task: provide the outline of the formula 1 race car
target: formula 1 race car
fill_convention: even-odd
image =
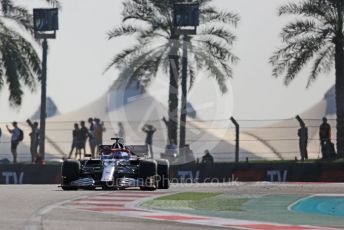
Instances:
[[[99,147],[99,158],[95,159],[78,160],[65,160],[62,165],[61,170],[61,188],[64,190],[93,189],[100,187],[105,190],[118,189],[123,189],[131,187],[138,187],[142,190],[168,189],[170,185],[169,174],[169,162],[166,160],[162,160],[148,159],[147,156],[135,152],[138,147],[132,146],[126,146],[120,142],[120,138],[111,138],[116,141],[113,145],[103,145]]]

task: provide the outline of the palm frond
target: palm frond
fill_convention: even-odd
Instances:
[[[282,6],[278,9],[278,13],[280,16],[283,15],[298,15],[308,17],[319,20],[320,21],[326,21],[327,23],[332,24],[332,22],[336,20],[336,10],[332,4],[327,0],[322,1],[316,0],[307,0],[297,3],[292,3],[286,4]]]
[[[170,40],[170,34],[165,31],[166,30],[161,30],[157,28],[151,28],[149,29],[140,31],[138,34],[137,39],[140,42],[144,42],[148,40],[152,40],[156,38],[162,38],[166,40]]]
[[[181,45],[181,36],[173,36],[173,5],[179,0],[125,0],[123,3],[124,9],[122,12],[123,22],[123,26],[116,28],[111,33],[110,37],[116,37],[135,33],[137,45],[123,51],[114,57],[111,63],[108,67],[115,66],[123,70],[121,67],[130,63],[132,70],[132,74],[147,84],[149,80],[144,78],[149,78],[153,79],[160,65],[163,71],[169,73],[170,65],[170,55],[179,56],[178,60],[180,63]],[[231,65],[237,62],[238,58],[232,53],[231,47],[236,38],[234,34],[229,30],[229,25],[237,25],[240,19],[238,15],[230,12],[222,11],[218,11],[215,7],[207,5],[213,0],[199,0],[201,12],[201,23],[203,23],[199,30],[199,35],[194,36],[188,47],[190,59],[188,73],[190,76],[190,85],[192,88],[198,70],[208,70],[219,84],[220,89],[223,93],[227,91],[225,82],[232,74]],[[164,42],[167,42],[164,53],[161,49],[154,49],[152,44],[156,39],[160,39]],[[140,30],[132,28],[138,23],[144,23],[146,30]],[[204,50],[202,53],[198,49]],[[161,55],[158,59],[156,55]],[[141,45],[144,44],[145,48]]]
[[[7,82],[9,89],[10,94],[9,97],[10,106],[14,107],[16,105],[21,105],[23,92],[22,87],[20,81],[20,76],[17,70],[17,62],[12,54],[13,54],[11,47],[11,45],[8,41],[7,44],[0,47],[2,55],[3,68],[5,69],[6,82]]]
[[[302,20],[297,20],[288,24],[283,28],[281,33],[280,35],[285,42],[298,36],[316,35],[316,34],[320,32],[320,29],[314,20],[304,19]]]
[[[117,27],[108,32],[108,39],[112,39],[117,37],[131,35],[139,31],[139,29],[138,28],[131,25],[123,25],[118,27]]]
[[[335,50],[334,46],[331,43],[330,45],[325,47],[317,54],[317,58],[315,59],[309,79],[307,85],[308,89],[311,85],[317,78],[321,73],[326,73],[330,71],[334,64]]]
[[[149,85],[156,76],[161,65],[163,54],[167,52],[168,46],[162,46],[155,49],[145,53],[142,53],[142,55],[132,55],[129,61],[130,65],[124,65],[122,73],[125,73],[128,79],[129,83],[135,80],[140,81],[143,86],[148,87]]]
[[[227,93],[228,89],[226,84],[228,79],[232,77],[232,73],[231,69],[228,65],[228,63],[222,62],[218,60],[213,58],[209,53],[207,53],[206,49],[198,49],[194,48],[194,54],[198,59],[198,60],[203,62],[204,67],[206,71],[209,71],[211,75],[210,76],[215,78],[218,84],[219,88],[222,93]],[[225,69],[222,67],[226,66]]]
[[[235,27],[237,26],[240,20],[240,16],[237,14],[231,12],[223,11],[218,12],[215,8],[211,7],[209,7],[202,9],[201,7],[200,12],[200,17],[201,23],[210,23],[214,22],[217,23],[222,22],[220,23],[230,24],[234,26]]]
[[[54,7],[61,9],[62,7],[62,5],[60,1],[56,0],[44,0]]]
[[[305,65],[322,47],[327,42],[321,36],[319,37],[304,37],[306,38],[296,40],[292,43],[287,44],[276,52],[274,54],[270,59],[270,63],[274,66],[273,71],[273,76],[278,77],[285,73],[284,79],[287,86],[295,77]]]
[[[22,89],[22,85],[26,86],[32,91],[36,90],[37,80],[36,76],[41,73],[41,69],[40,60],[38,55],[35,50],[30,43],[23,37],[18,33],[12,31],[8,28],[2,23],[0,23],[0,50],[2,57],[2,62],[1,67],[4,71],[4,75],[6,76],[6,81],[9,87],[10,92],[10,96],[9,100],[11,106],[17,106],[21,104],[21,100],[23,93]]]
[[[29,10],[24,7],[19,6],[14,4],[15,3],[11,0],[1,0],[1,9],[3,13],[3,17],[9,20],[11,20],[15,22],[20,26],[33,35],[34,34],[33,25],[33,17]],[[53,6],[56,7],[60,8],[61,7],[59,1],[55,0],[46,0],[46,3],[47,2]]]
[[[231,50],[231,46],[228,46],[230,45],[226,43],[222,43],[210,38],[207,38],[203,39],[197,39],[196,41],[201,43],[202,48],[206,50],[214,58],[219,60],[223,60],[228,61],[234,64],[238,62],[239,60],[239,58],[232,53]]]
[[[190,47],[189,45],[190,54],[194,54],[189,56],[192,56],[193,62],[196,67],[196,69],[201,70],[204,68],[204,62],[201,56],[200,55],[196,55],[196,53],[194,49],[196,49],[197,52],[198,47],[195,47],[195,45],[191,45]]]
[[[223,27],[212,26],[208,26],[206,27],[200,28],[199,31],[196,36],[213,36],[224,40],[228,45],[232,45],[235,40],[236,40],[236,36],[230,31],[227,29]]]
[[[297,19],[284,27],[281,33],[284,45],[274,53],[270,60],[273,67],[273,77],[279,77],[283,76],[285,84],[289,84],[301,70],[305,66],[310,62],[313,62],[312,70],[309,77],[307,87],[318,77],[320,73],[325,73],[329,71],[333,65],[335,56],[334,45],[337,38],[342,36],[342,31],[338,31],[338,25],[343,20],[338,18],[338,10],[344,10],[338,8],[337,1],[329,0],[305,0],[283,5],[278,10],[279,15],[285,15],[302,16],[304,19]]]
[[[8,13],[4,14],[4,18],[11,20],[15,22],[20,26],[32,34],[34,34],[33,25],[33,17],[26,8],[21,7],[13,5],[9,6],[8,7]]]
[[[114,56],[114,57],[110,63],[109,63],[104,72],[106,72],[111,68],[114,66],[121,64],[126,62],[126,58],[131,55],[133,55],[133,53],[138,51],[138,50],[142,49],[142,44],[137,44],[139,45],[135,45],[130,48],[125,49],[120,53]]]
[[[14,4],[13,3],[12,0],[1,0],[1,10],[4,15],[8,14],[10,6]]]
[[[33,27],[33,16],[26,8],[16,5],[16,1],[10,0],[0,0],[0,4],[3,20],[0,21],[0,51],[2,60],[0,63],[0,90],[6,82],[8,86],[10,95],[9,100],[10,106],[15,107],[21,105],[23,94],[23,87],[29,88],[32,91],[36,91],[38,80],[37,76],[41,74],[41,61],[35,49],[28,39],[17,30],[9,27],[7,25],[8,20],[13,22],[24,29],[32,35],[34,34]],[[59,4],[57,0],[47,0],[45,1],[55,6],[59,7]]]
[[[137,61],[135,60],[139,60],[143,61],[146,58],[152,56],[161,49],[167,45],[162,45],[154,48],[150,48],[150,44],[148,40],[144,43],[140,43],[133,46],[129,48],[124,50],[120,53],[116,55],[108,66],[105,71],[109,70],[110,68],[114,66],[118,68],[120,68],[123,66],[131,66],[132,69],[134,67],[133,66],[137,65]]]
[[[134,0],[127,0],[123,2],[123,6],[124,8],[122,12],[122,17],[123,17],[122,21],[125,22],[131,19],[137,20],[140,21],[147,22],[152,25],[153,25],[159,22],[154,20],[158,17],[158,13],[151,2],[147,0],[142,0],[141,2],[137,2]]]

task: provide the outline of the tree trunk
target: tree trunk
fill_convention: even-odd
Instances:
[[[338,154],[342,157],[344,157],[344,57],[343,44],[342,39],[339,39],[339,40],[336,44],[335,64],[336,70],[336,99],[337,121],[337,150]]]
[[[179,67],[178,46],[176,40],[172,40],[175,39],[179,39],[177,38],[172,38],[171,41],[175,43],[172,48],[172,49],[171,53],[169,57],[170,61],[170,72],[169,99],[168,103],[169,107],[168,116],[169,114],[168,131],[168,136],[170,144],[177,144],[178,122],[178,103],[179,99],[178,95],[179,89]]]

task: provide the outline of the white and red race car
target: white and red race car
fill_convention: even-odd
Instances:
[[[123,189],[131,187],[138,187],[142,190],[168,189],[170,185],[169,172],[169,162],[166,160],[162,160],[148,159],[146,154],[134,152],[139,146],[127,146],[121,143],[119,138],[113,138],[116,142],[112,145],[103,145],[99,147],[99,158],[95,159],[78,160],[65,160],[62,165],[61,170],[61,188],[64,190],[93,189],[100,187],[107,190],[112,189]]]

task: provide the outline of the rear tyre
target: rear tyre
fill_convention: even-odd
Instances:
[[[169,177],[170,173],[170,168],[169,161],[167,160],[157,160],[157,164],[158,184],[158,189],[169,189],[170,185],[170,181]]]
[[[139,178],[143,180],[143,186],[140,187],[141,190],[149,191],[153,191],[157,189],[158,185],[157,184],[157,162],[154,160],[144,160],[139,163]]]
[[[64,190],[77,190],[78,188],[70,185],[71,183],[72,182],[79,179],[80,173],[80,162],[75,160],[67,160],[63,162],[61,172],[62,170],[61,177],[62,175],[61,182],[61,188]]]

